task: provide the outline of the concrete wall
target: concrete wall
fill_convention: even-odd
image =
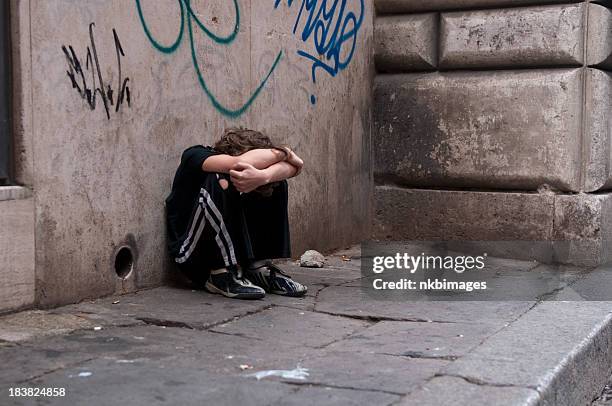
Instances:
[[[500,240],[520,239],[549,240],[588,240],[592,243],[588,249],[594,263],[604,260],[612,230],[604,226],[609,223],[608,192],[612,186],[611,159],[612,115],[610,107],[612,39],[610,2],[570,1],[510,1],[498,0],[430,1],[376,0],[375,59],[378,72],[374,92],[375,128],[373,145],[375,157],[377,236],[384,238]],[[579,237],[580,224],[598,232],[594,238]],[[418,199],[430,202],[436,209],[424,213]],[[406,204],[397,205],[405,197]]]
[[[166,257],[163,204],[182,151],[195,143],[211,144],[226,126],[240,125],[262,130],[281,143],[292,145],[308,164],[302,176],[290,182],[290,207],[294,256],[306,248],[326,250],[357,242],[369,233],[371,206],[370,119],[373,5],[352,0],[343,15],[335,14],[329,25],[349,20],[347,28],[356,32],[355,51],[351,56],[352,38],[343,43],[330,33],[324,44],[313,34],[305,33],[306,9],[298,18],[301,2],[273,2],[191,1],[192,13],[186,8],[187,1],[165,0],[124,1],[12,0],[17,79],[16,94],[21,95],[19,136],[23,146],[21,179],[34,188],[36,218],[36,300],[41,307],[161,284],[170,265]],[[115,253],[123,244],[131,247],[136,257],[135,269],[126,279],[117,278],[114,268]],[[328,60],[318,56],[327,44]],[[299,50],[315,56],[314,60],[297,54]],[[74,84],[67,72],[75,73]],[[238,17],[237,34],[232,35]]]

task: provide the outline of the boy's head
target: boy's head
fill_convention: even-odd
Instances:
[[[227,128],[224,132],[220,140],[214,145],[214,149],[224,154],[235,156],[240,155],[250,150],[270,148],[283,150],[273,144],[269,137],[258,131],[241,128]]]
[[[237,156],[254,149],[277,149],[286,153],[285,150],[273,144],[269,137],[258,131],[241,128],[227,128],[224,132],[220,140],[215,143],[214,149],[220,153],[233,156]],[[269,197],[273,192],[273,188],[279,184],[277,182],[261,186],[254,191],[261,195]]]

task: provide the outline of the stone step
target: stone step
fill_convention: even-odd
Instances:
[[[535,245],[550,241],[557,261],[582,266],[596,266],[610,261],[612,244],[612,194],[582,194],[518,193],[415,189],[409,189],[392,186],[376,186],[375,191],[375,209],[374,238],[383,240],[412,241],[416,240],[471,241],[482,242],[489,255],[526,260],[539,260],[552,257],[550,252],[526,252],[524,241],[533,241]],[[496,245],[498,241],[511,242]]]
[[[545,302],[538,305],[504,329],[488,338],[472,352],[451,364],[418,390],[413,392],[399,404],[424,406],[445,404],[462,405],[526,405],[571,406],[589,404],[604,384],[611,371],[612,359],[612,322],[610,302]]]

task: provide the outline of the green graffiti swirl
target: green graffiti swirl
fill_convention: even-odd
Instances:
[[[177,50],[183,40],[186,22],[190,45],[190,51],[195,71],[200,85],[209,99],[212,105],[222,114],[229,117],[234,118],[241,116],[254,102],[277,67],[283,55],[282,51],[279,52],[267,74],[245,103],[240,107],[236,109],[232,109],[222,104],[209,89],[198,61],[194,40],[194,21],[196,27],[204,32],[206,36],[218,44],[227,45],[231,44],[236,38],[239,32],[240,22],[240,12],[238,0],[233,0],[235,9],[235,25],[232,33],[226,36],[220,36],[215,34],[206,27],[196,15],[191,6],[191,0],[177,0],[180,8],[180,28],[176,39],[171,45],[163,45],[153,36],[146,22],[141,5],[141,0],[135,0],[138,13],[142,26],[146,36],[156,50],[166,54],[172,54]]]

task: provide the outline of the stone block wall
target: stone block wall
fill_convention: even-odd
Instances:
[[[374,143],[376,191],[376,235],[382,238],[500,240],[523,239],[546,240],[579,240],[584,224],[590,224],[592,247],[568,262],[601,262],[605,257],[607,237],[612,231],[606,226],[612,213],[607,211],[608,191],[612,188],[611,101],[612,13],[609,2],[469,0],[461,1],[424,1],[376,0],[375,44],[376,77],[374,95]],[[403,204],[404,210],[390,212],[388,208],[404,198],[412,204]],[[430,200],[428,213],[416,199]],[[462,218],[468,223],[454,227]],[[598,210],[582,210],[596,206]],[[538,213],[538,221],[530,218]]]

